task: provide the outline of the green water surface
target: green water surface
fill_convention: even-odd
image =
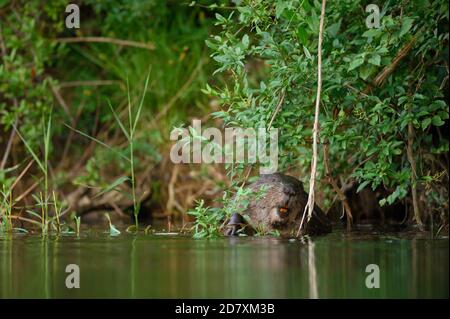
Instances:
[[[375,234],[349,235],[339,231],[329,235],[301,241],[273,238],[225,238],[210,240],[197,240],[181,236],[124,234],[114,237],[99,233],[79,237],[67,236],[45,238],[27,235],[0,238],[0,298],[7,298],[337,298],[449,298],[449,250],[448,239],[404,238]],[[65,284],[67,264],[77,264],[80,269],[80,288],[68,289]],[[366,288],[366,266],[375,263],[380,271],[380,288]]]

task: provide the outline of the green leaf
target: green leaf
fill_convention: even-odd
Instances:
[[[246,33],[242,38],[242,42],[245,47],[247,48],[249,45],[249,37]]]
[[[341,20],[338,22],[333,24],[327,28],[327,31],[330,37],[335,38],[337,35],[339,31],[341,24]]]
[[[399,37],[401,37],[408,32],[411,28],[414,21],[414,19],[409,17],[405,17],[407,18],[404,18],[402,26],[400,32]]]
[[[365,65],[367,66],[365,66],[361,68],[360,69],[359,76],[364,80],[365,80],[371,75],[372,71],[372,67]]]
[[[312,58],[312,57],[308,49],[304,46],[303,45],[303,50],[307,58],[311,60]]]
[[[364,63],[364,59],[362,58],[357,58],[353,60],[352,61],[349,66],[348,71],[351,71],[357,68],[363,64]]]
[[[226,22],[226,20],[223,16],[218,13],[217,14],[216,12],[215,17],[218,21],[222,23]]]
[[[421,124],[423,130],[425,130],[431,123],[432,119],[431,118],[427,118],[423,120]]]
[[[364,37],[372,38],[377,37],[380,35],[381,35],[381,29],[373,28],[364,32],[362,35]]]
[[[37,213],[30,210],[26,210],[27,213],[35,217],[40,220],[42,220],[42,216],[38,214]]]
[[[433,116],[432,120],[432,124],[435,126],[440,126],[444,124],[444,120],[443,122],[442,120],[438,115],[434,115],[436,116]]]
[[[372,181],[369,180],[365,181],[359,185],[356,192],[358,193],[368,185],[368,184]]]
[[[307,43],[308,38],[306,30],[303,26],[299,26],[297,30],[297,34],[300,42],[304,47]]]
[[[275,10],[276,8],[276,18],[278,19],[281,15],[285,9],[286,8],[286,4],[285,0],[281,0],[277,2],[276,6]]]
[[[371,59],[370,57],[368,61],[371,65],[372,64],[376,66],[380,66],[381,62],[381,58],[380,55],[377,54],[373,55],[372,55]]]

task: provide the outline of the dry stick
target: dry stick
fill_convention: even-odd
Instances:
[[[248,168],[246,175],[245,175],[240,187],[241,190],[245,185],[249,177],[253,167],[253,164],[251,164]]]
[[[121,82],[120,81],[110,80],[89,80],[87,81],[77,81],[63,82],[56,86],[58,89],[85,86],[107,86],[117,84],[119,84],[120,86]]]
[[[419,208],[417,197],[417,185],[416,181],[417,177],[416,166],[414,158],[413,150],[414,134],[414,130],[413,125],[411,120],[408,124],[407,153],[407,157],[411,167],[412,173],[411,179],[412,185],[411,187],[412,193],[413,206],[414,218],[420,229],[423,229],[423,222],[422,224]],[[411,105],[409,108],[409,112],[411,112]]]
[[[342,190],[341,190],[336,181],[333,177],[330,169],[329,162],[329,153],[328,144],[324,144],[323,147],[325,172],[328,179],[328,181],[338,196],[341,202],[343,203],[344,209],[346,211],[347,221],[347,229],[350,230],[352,224],[353,218],[351,209],[349,204],[347,198]]]
[[[12,215],[10,216],[9,217],[9,218],[18,220],[26,222],[40,226],[42,226],[42,224],[34,220],[27,218],[19,216]]]
[[[34,162],[34,160],[31,160],[29,163],[21,173],[16,179],[12,185],[10,189],[11,192],[14,188],[23,177],[29,169]]]
[[[386,66],[375,78],[372,82],[373,87],[378,87],[382,85],[388,76],[392,74],[400,62],[404,57],[406,57],[413,47],[416,40],[415,36],[413,39],[409,42],[401,49],[393,60],[390,65]],[[367,93],[369,92],[364,92]]]
[[[29,195],[29,193],[39,186],[42,180],[42,178],[41,178],[33,184],[20,195],[14,200],[17,202],[19,202],[24,198]]]
[[[0,170],[4,169],[5,166],[10,152],[11,151],[12,143],[14,139],[16,134],[16,130],[12,129],[5,152],[0,165]],[[3,32],[2,27],[0,22],[0,47],[2,59],[3,60],[6,71],[8,71],[9,67],[9,63],[5,58],[7,55],[7,50],[3,37]],[[18,103],[17,98],[13,98],[14,109],[18,107]],[[18,119],[15,120],[14,126],[18,126]]]
[[[16,130],[12,129],[11,132],[8,142],[6,147],[5,152],[3,156],[2,161],[0,165],[0,170],[3,170],[5,166],[12,146],[12,143],[16,134]],[[17,121],[15,124],[16,127],[17,123]]]
[[[282,105],[285,97],[285,91],[283,91],[280,97],[279,101],[273,114],[270,121],[268,126],[268,130],[270,130],[272,126],[272,124],[276,116],[281,108]]]
[[[343,85],[347,87],[354,91],[359,93],[360,96],[364,97],[368,97],[368,95],[374,88],[382,86],[387,78],[393,73],[401,61],[403,59],[407,56],[412,49],[415,43],[416,39],[414,36],[411,41],[410,41],[403,47],[399,50],[397,54],[392,61],[391,64],[383,68],[383,70],[378,73],[374,80],[365,87],[362,92],[348,84],[348,83]],[[351,113],[352,109],[351,108],[346,111],[347,115]]]
[[[74,120],[69,110],[69,108],[67,104],[61,95],[58,88],[53,85],[51,85],[51,89],[54,95],[61,106],[64,110],[70,120],[73,126]]]
[[[2,55],[3,60],[5,59],[3,58],[7,55],[7,51],[5,43],[3,37],[3,32],[2,27],[0,22],[0,48]]]
[[[325,11],[326,4],[326,0],[322,0],[322,4],[321,11],[319,32],[318,47],[318,84],[316,100],[315,107],[315,113],[313,131],[313,155],[311,167],[310,185],[309,189],[308,202],[305,208],[303,215],[297,234],[297,237],[301,235],[302,228],[307,207],[308,209],[308,222],[312,215],[314,207],[314,192],[315,182],[317,167],[317,136],[319,128],[319,113],[320,101],[322,82],[322,50],[323,30]]]
[[[154,50],[156,46],[152,43],[142,43],[134,41],[118,39],[106,37],[68,37],[66,38],[57,38],[55,42],[64,43],[109,43],[118,45],[123,46],[127,46],[146,49],[149,50]]]
[[[179,167],[178,165],[175,165],[172,170],[170,181],[168,185],[168,199],[166,203],[166,211],[168,216],[173,214],[173,210],[175,198],[175,194],[174,187],[178,177]]]

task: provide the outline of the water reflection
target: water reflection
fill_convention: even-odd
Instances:
[[[314,242],[309,240],[308,243],[308,259],[309,281],[309,297],[312,299],[318,299],[317,277],[316,273],[315,252],[315,246]]]
[[[325,237],[295,241],[273,238],[229,238],[213,240],[194,240],[189,238],[122,235],[114,238],[105,236],[44,238],[28,236],[17,237],[13,239],[0,238],[0,298],[91,298],[95,297],[118,298],[324,298],[383,298],[448,297],[448,240],[404,239],[379,236],[358,237],[335,233]],[[379,289],[368,289],[365,285],[365,269],[368,264],[378,264],[381,276]],[[66,274],[65,269],[68,264],[80,265],[80,289],[66,289],[65,284]]]

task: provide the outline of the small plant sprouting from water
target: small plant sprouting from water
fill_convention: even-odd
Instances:
[[[56,224],[57,232],[60,233],[61,231],[61,224],[60,220],[61,210],[61,206],[58,207],[58,203],[55,191],[54,190],[52,194],[53,196],[53,202],[55,214]]]
[[[222,235],[222,231],[232,214],[237,213],[241,214],[246,218],[245,212],[249,206],[250,200],[253,196],[257,200],[264,196],[266,190],[263,186],[256,192],[250,188],[244,188],[242,184],[240,187],[238,187],[234,196],[229,192],[225,191],[222,200],[223,206],[222,208],[210,207],[205,207],[203,199],[198,201],[196,207],[188,212],[188,214],[194,216],[196,219],[192,228],[194,233],[193,238],[205,238],[218,237]],[[262,234],[257,229],[256,230],[257,234]]]
[[[75,213],[72,217],[73,220],[75,224],[75,231],[77,236],[81,235],[80,234],[81,217],[82,216],[76,216],[76,215]]]
[[[193,238],[199,238],[216,237],[220,236],[220,232],[221,224],[225,216],[224,211],[221,209],[209,207],[204,207],[204,200],[199,200],[195,208],[187,213],[193,216],[196,218],[193,228],[194,233]]]
[[[109,232],[111,236],[116,236],[121,234],[121,232],[113,225],[109,215],[108,213],[105,213],[105,217],[107,218],[109,225]]]
[[[93,137],[66,124],[66,126],[81,135],[92,140],[98,144],[103,146],[112,151],[127,162],[129,166],[131,177],[123,176],[117,179],[106,188],[96,195],[98,196],[111,191],[119,191],[117,187],[128,180],[131,184],[132,192],[131,196],[133,203],[133,213],[135,221],[135,226],[134,224],[135,231],[138,231],[138,216],[140,208],[140,200],[138,200],[136,193],[135,156],[134,151],[136,142],[135,135],[137,127],[141,114],[142,109],[148,86],[150,75],[150,70],[145,81],[144,90],[139,105],[136,112],[133,117],[133,112],[131,103],[129,82],[127,77],[127,94],[128,104],[127,108],[128,112],[128,125],[127,125],[121,121],[119,116],[112,106],[108,99],[108,105],[117,123],[127,140],[129,147],[129,157],[127,157],[113,149],[112,147]],[[127,228],[131,230],[131,227]]]

